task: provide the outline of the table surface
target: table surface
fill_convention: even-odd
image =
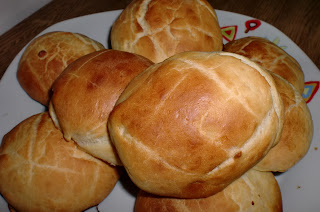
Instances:
[[[320,7],[320,0],[236,0],[208,0],[211,5],[216,9],[233,12],[253,17],[269,23],[280,30],[296,43],[309,57],[320,70],[320,17],[319,13]],[[4,34],[0,36],[0,44],[1,48],[0,57],[0,78],[1,78],[11,62],[24,46],[34,38],[38,34],[48,27],[54,24],[68,19],[90,14],[125,8],[132,0],[54,0],[49,3],[15,26]]]

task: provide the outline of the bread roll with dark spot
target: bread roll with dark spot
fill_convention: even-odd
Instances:
[[[82,34],[69,32],[50,32],[42,35],[36,38],[28,45],[19,62],[17,77],[19,82],[22,87],[30,97],[44,105],[48,106],[50,98],[51,87],[54,81],[67,66],[69,64],[80,57],[89,53],[103,49],[104,49],[104,46],[98,42]]]

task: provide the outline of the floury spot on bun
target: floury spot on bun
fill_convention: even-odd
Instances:
[[[274,81],[270,73],[245,57],[236,54],[219,52],[184,52],[171,57],[163,62],[151,66],[131,82],[121,95],[109,118],[108,125],[110,134],[119,156],[132,181],[140,188],[145,191],[156,195],[183,198],[198,198],[207,197],[222,190],[259,162],[278,141],[281,134],[283,123],[283,105]]]
[[[246,37],[235,40],[228,43],[224,46],[224,51],[235,53],[245,56],[260,65],[264,68],[280,76],[285,79],[294,86],[299,93],[302,94],[304,90],[304,74],[298,62],[281,48],[270,41],[264,38],[258,37]]]
[[[62,71],[72,62],[82,56],[92,52],[104,49],[104,46],[98,42],[84,35],[78,33],[64,32],[57,31],[44,34],[33,40],[28,46],[24,52],[19,62],[17,77],[19,82],[22,87],[30,97],[44,105],[47,107],[50,99],[50,93],[52,84]]]
[[[56,129],[48,113],[44,112],[30,117],[23,121],[4,136],[0,149],[0,193],[15,210],[28,212],[41,211],[45,212],[50,211],[82,211],[90,207],[97,205],[107,197],[113,189],[120,176],[118,169],[103,162],[80,150],[74,142],[67,142],[60,131]]]
[[[308,107],[301,95],[289,82],[278,75],[272,74],[283,102],[285,115],[282,133],[278,144],[270,150],[266,156],[258,164],[255,168],[262,171],[285,172],[301,160],[308,152],[313,136],[313,121]]]
[[[92,155],[110,163],[113,165],[122,165],[113,146],[109,139],[109,135],[107,129],[107,123],[109,115],[121,93],[132,79],[151,65],[153,64],[150,60],[138,55],[126,52],[105,49],[100,51],[94,52],[80,58],[68,66],[55,82],[52,89],[53,91],[52,98],[49,107],[50,114],[56,126],[63,131],[64,137],[68,140],[74,140],[79,146]]]
[[[186,51],[221,51],[223,46],[222,35],[215,11],[209,3],[205,0],[191,0],[187,1],[183,0],[134,0],[126,7],[112,26],[111,37],[111,44],[113,49],[121,50],[136,53],[144,56],[156,63],[161,62],[165,59],[178,53]]]
[[[163,197],[156,196],[143,191],[139,191],[135,204],[134,212],[140,212],[197,212],[201,211],[206,212],[239,212],[243,211],[260,212],[282,212],[282,200],[279,186],[275,178],[271,172],[261,172],[251,169],[238,179],[233,182],[222,191],[212,196],[206,198],[194,199],[183,199]]]

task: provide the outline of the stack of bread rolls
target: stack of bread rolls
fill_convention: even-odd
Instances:
[[[0,151],[0,192],[12,207],[19,211],[81,211],[98,204],[110,194],[117,182],[123,170],[120,162],[113,146],[110,142],[107,130],[107,122],[109,114],[121,93],[129,82],[142,71],[154,63],[149,60],[136,54],[114,50],[104,49],[83,56],[71,63],[57,78],[53,83],[49,111],[35,115],[23,121],[6,135],[3,140]]]
[[[20,60],[17,76],[20,83],[31,98],[46,106],[48,110],[30,117],[20,123],[4,136],[0,149],[0,193],[15,210],[22,211],[81,211],[98,204],[111,193],[123,170],[140,190],[133,210],[140,211],[282,211],[281,191],[272,172],[285,172],[296,164],[308,152],[313,132],[313,126],[311,114],[301,95],[304,85],[304,75],[298,63],[282,49],[263,38],[249,37],[229,42],[224,47],[218,20],[213,7],[206,0],[133,0],[123,11],[114,23],[110,36],[112,49],[105,49],[102,44],[78,33],[66,32],[54,32],[45,34],[36,39],[28,46]]]

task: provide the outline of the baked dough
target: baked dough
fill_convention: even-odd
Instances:
[[[154,63],[141,56],[126,52],[105,49],[100,51],[94,52],[82,57],[67,67],[55,82],[52,89],[53,91],[52,98],[49,107],[50,114],[56,126],[63,131],[65,139],[69,140],[74,140],[81,148],[94,156],[106,161],[113,165],[122,165],[113,146],[110,142],[109,135],[107,129],[107,123],[109,115],[121,93],[132,79],[148,67]]]
[[[277,74],[292,84],[301,95],[304,90],[304,74],[298,62],[291,56],[278,46],[270,41],[264,38],[258,37],[245,37],[230,42],[224,45],[224,51],[235,53],[242,55],[247,57],[269,71]]]
[[[113,49],[136,53],[148,58],[155,63],[161,62],[165,59],[177,53],[188,51],[221,51],[223,46],[221,31],[215,11],[209,3],[205,0],[191,0],[187,1],[183,0],[134,0],[126,7],[112,26],[111,37],[111,44]]]
[[[282,201],[280,189],[275,178],[271,172],[260,172],[251,169],[238,179],[232,183],[222,191],[212,196],[206,198],[196,199],[181,199],[156,196],[141,190],[138,194],[135,204],[134,212],[138,212],[212,212],[243,212],[247,211],[254,212],[282,212]]]

